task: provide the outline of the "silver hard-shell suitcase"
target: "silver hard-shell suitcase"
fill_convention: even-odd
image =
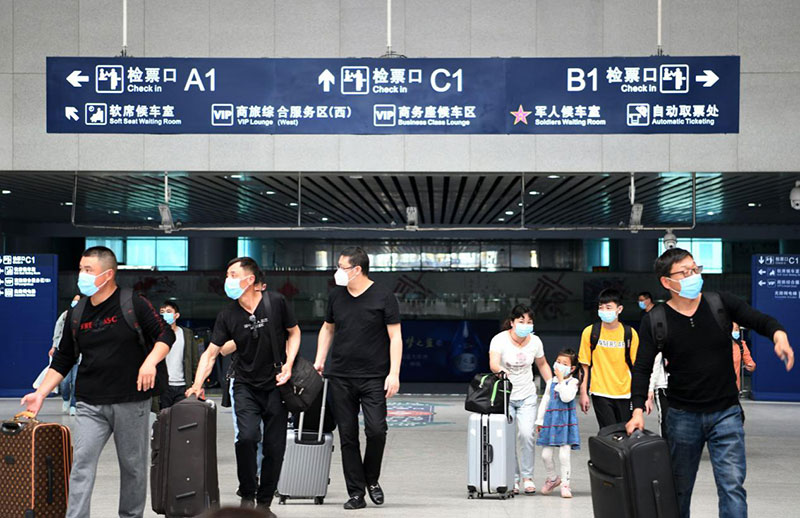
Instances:
[[[315,433],[303,432],[303,424],[305,413],[301,413],[299,425],[296,430],[288,429],[284,460],[277,487],[277,494],[280,504],[285,504],[287,499],[313,499],[315,504],[321,505],[324,501],[330,480],[330,468],[333,449],[333,433],[323,433],[328,383],[328,379],[324,379],[319,430]]]
[[[514,419],[508,413],[507,393],[504,389],[505,405],[505,414],[487,414],[471,413],[468,422],[468,495],[470,499],[476,497],[482,498],[487,495],[497,495],[502,499],[513,497],[513,488],[515,473],[516,453],[516,433]]]

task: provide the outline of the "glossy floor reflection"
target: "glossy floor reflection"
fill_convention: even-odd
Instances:
[[[341,506],[346,499],[337,438],[333,461],[329,493],[324,505],[315,507],[310,501],[291,501],[285,505],[273,505],[273,511],[279,516],[318,517],[354,515],[381,517],[435,516],[439,518],[476,518],[506,516],[541,516],[586,518],[592,516],[588,477],[586,439],[598,429],[593,414],[581,415],[581,434],[584,448],[572,454],[573,500],[563,500],[557,495],[520,496],[506,501],[492,499],[468,500],[466,496],[466,419],[462,397],[438,397],[411,395],[395,397],[390,413],[392,425],[389,434],[381,483],[386,493],[386,504],[380,508],[370,505],[363,511],[344,511]],[[797,468],[800,458],[800,405],[745,402],[748,461],[747,487],[750,516],[792,515],[800,506],[800,494],[797,490]],[[107,518],[116,516],[119,488],[119,474],[113,442],[109,441],[101,458],[92,506],[92,517]],[[218,448],[221,497],[223,504],[237,504],[232,417],[229,409],[220,409],[218,416]],[[692,517],[712,517],[717,515],[717,496],[709,461],[705,453],[695,490],[692,511]],[[70,423],[72,418],[61,414],[61,399],[50,398],[39,417],[43,420]],[[12,416],[17,410],[17,400],[0,400],[0,416]],[[535,479],[538,488],[543,485],[544,470],[537,448]],[[146,517],[155,517],[148,501]],[[655,421],[649,420],[648,426],[655,429]]]

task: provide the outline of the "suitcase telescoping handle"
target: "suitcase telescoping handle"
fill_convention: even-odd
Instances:
[[[502,388],[504,399],[504,412],[506,419],[508,423],[513,423],[513,418],[509,412],[508,395],[508,377],[506,371],[501,371],[499,374],[502,381],[503,388]]]
[[[319,421],[319,426],[317,436],[317,441],[318,443],[322,441],[325,414],[328,385],[328,379],[323,376],[323,385],[321,407],[321,413]],[[305,411],[300,413],[300,417],[298,429],[296,433],[296,440],[302,440],[303,427],[304,421]]]

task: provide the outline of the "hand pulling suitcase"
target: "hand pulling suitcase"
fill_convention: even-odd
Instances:
[[[0,516],[27,518],[60,518],[66,515],[70,472],[72,465],[72,447],[70,429],[57,423],[45,423],[37,420],[32,412],[23,412],[16,415],[13,420],[3,422],[0,434]]]
[[[219,496],[216,443],[216,411],[213,402],[189,398],[161,411],[153,425],[153,432],[151,440],[151,460],[150,477],[152,508],[157,513],[172,517],[187,517],[199,515],[208,509],[219,507]]]
[[[505,408],[505,414],[485,414],[471,413],[468,422],[468,498],[480,497],[496,494],[502,499],[513,497],[516,455],[516,435],[514,419],[508,412],[508,390],[503,389]]]
[[[624,422],[601,429],[596,437],[589,437],[590,460],[588,464],[594,513],[595,518],[678,518],[679,514],[668,445],[663,438],[647,430],[643,432],[636,430],[631,436],[627,435]]]
[[[304,424],[305,412],[300,413],[298,426],[296,430],[292,429],[287,430],[287,437],[285,455],[277,487],[277,495],[279,499],[279,504],[285,504],[287,499],[313,499],[315,504],[320,505],[324,503],[330,479],[330,468],[333,449],[333,434],[324,431],[326,415],[328,380],[324,379],[323,389],[321,395],[319,427],[316,432],[304,431]]]

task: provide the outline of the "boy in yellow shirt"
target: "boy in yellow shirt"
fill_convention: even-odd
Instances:
[[[622,422],[626,422],[632,417],[631,400],[631,371],[636,358],[639,342],[638,334],[634,329],[619,322],[619,317],[623,309],[620,291],[613,289],[606,289],[601,292],[598,298],[598,315],[601,321],[585,328],[582,334],[579,355],[579,361],[584,371],[583,381],[580,390],[580,407],[586,414],[590,407],[590,397],[595,409],[595,414],[600,428]]]

